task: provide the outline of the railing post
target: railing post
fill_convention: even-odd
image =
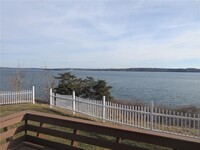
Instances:
[[[35,87],[33,85],[32,89],[32,93],[33,95],[32,94],[33,100],[33,104],[35,104]]]
[[[25,138],[27,135],[27,127],[28,123],[27,116],[25,116],[25,125],[24,123],[25,127]]]
[[[105,96],[103,96],[102,109],[102,121],[105,122]]]
[[[52,104],[53,100],[52,96],[53,94],[52,93],[52,89],[50,89],[50,108],[52,108]]]
[[[72,106],[73,114],[75,114],[75,108],[76,110],[75,103],[75,91],[73,91],[72,97],[73,101]]]
[[[77,143],[76,141],[72,140],[71,141],[71,146],[75,147]],[[78,129],[74,129],[73,131],[73,135],[77,135],[79,131]]]
[[[153,101],[151,101],[151,105],[150,114],[150,129],[153,130],[153,113],[154,105]]]

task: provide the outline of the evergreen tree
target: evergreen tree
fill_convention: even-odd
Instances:
[[[59,76],[54,78],[58,79],[58,85],[55,89],[57,93],[61,94],[66,95],[72,94],[72,91],[80,91],[76,89],[80,86],[77,86],[80,84],[80,80],[76,78],[77,77],[73,75],[68,72],[67,73],[63,73],[59,74]]]
[[[83,79],[84,88],[82,94],[83,92],[82,97],[84,98],[88,98],[95,99],[95,94],[94,87],[96,84],[96,80],[95,82],[94,78],[90,77],[87,77],[84,81]]]
[[[102,97],[105,96],[107,100],[111,100],[113,99],[110,95],[110,91],[108,91],[112,88],[111,86],[107,86],[107,83],[103,80],[101,80],[95,81],[95,79],[91,77],[88,77],[85,79],[78,78],[74,75],[73,75],[69,72],[65,73],[61,73],[58,77],[54,77],[58,80],[58,85],[55,89],[57,93],[65,95],[71,95],[73,90],[74,91],[76,92],[76,96],[79,96],[83,98],[87,98],[99,100],[102,100]]]
[[[113,99],[110,95],[110,91],[109,91],[112,87],[111,86],[107,86],[107,83],[103,80],[98,80],[93,88],[95,92],[95,99],[102,99],[104,95],[108,101],[111,101]]]

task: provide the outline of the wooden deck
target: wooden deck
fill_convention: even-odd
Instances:
[[[95,122],[79,119],[50,114],[38,112],[30,111],[22,112],[7,116],[1,119],[0,129],[3,129],[3,131],[0,135],[0,141],[6,141],[0,145],[1,150],[11,149],[22,150],[26,149],[27,150],[44,149],[48,150],[59,149],[82,149],[82,147],[78,147],[79,142],[110,149],[119,149],[128,150],[132,149],[137,150],[145,150],[145,148],[139,147],[134,146],[123,143],[123,140],[127,140],[145,143],[166,147],[174,149],[183,150],[199,150],[200,146],[200,139],[194,139],[182,137],[180,136],[154,132],[149,131],[135,128],[122,127],[104,124],[105,123]],[[79,133],[81,132],[99,134],[106,136],[112,137],[113,140],[103,139],[84,135]],[[46,136],[42,136],[47,135],[53,137],[70,141],[70,143],[62,143],[58,141],[51,140]],[[66,132],[65,129],[71,129],[72,132]],[[58,130],[58,128],[62,128],[62,130]],[[30,135],[30,132],[35,133]],[[19,142],[21,144],[19,147]]]
[[[16,149],[17,150],[37,150],[39,149],[35,148],[29,146],[23,145],[25,146],[22,146]]]
[[[15,148],[15,150],[56,150],[48,147],[47,147],[35,144],[28,142],[24,142],[22,143]]]

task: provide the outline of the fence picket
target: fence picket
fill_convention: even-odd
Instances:
[[[147,128],[150,129],[150,109],[151,108],[147,107]]]
[[[161,127],[162,133],[164,130],[164,109],[162,109],[161,115],[162,117],[161,122],[162,120]]]
[[[185,128],[184,132],[185,130],[184,134],[186,137],[187,133],[187,118],[186,120],[187,116],[187,113],[185,113]]]
[[[129,111],[130,115],[129,116],[129,124],[132,125],[132,106],[130,104]]]
[[[180,115],[178,111],[177,113],[177,127],[178,131],[180,127]],[[179,131],[178,134],[180,134]]]
[[[189,131],[191,134],[191,113],[189,113]]]
[[[200,114],[198,114],[198,120],[197,122],[198,126],[197,131],[197,135],[200,139]]]
[[[34,95],[35,91],[33,90],[25,90],[21,91],[0,91],[0,105],[18,104],[19,103],[28,103],[33,102],[33,98],[35,97],[33,97],[35,94]],[[30,96],[31,95],[33,96]]]
[[[166,113],[165,120],[165,131],[168,132],[168,114],[169,116],[168,111],[167,109],[166,111],[165,115]]]
[[[111,102],[109,102],[110,111],[110,115],[109,119],[111,122],[112,118],[112,109]]]
[[[127,106],[125,105],[123,110],[124,112],[124,122],[122,122],[126,124],[127,122],[127,117],[126,119],[127,113],[126,109],[127,111]]]
[[[133,126],[135,126],[135,106],[132,106],[132,118]]]
[[[112,122],[125,124],[130,126],[134,126],[147,129],[152,130],[174,134],[178,134],[183,136],[187,136],[196,137],[200,138],[199,127],[199,114],[191,116],[191,114],[184,113],[185,115],[181,112],[177,112],[153,107],[153,103],[151,103],[151,107],[147,106],[131,106],[105,101],[105,98],[103,98],[103,102],[97,100],[85,99],[76,97],[75,102],[75,111],[97,118],[102,119],[104,123],[104,121],[108,121]],[[61,101],[65,101],[64,105],[65,104],[69,105],[70,103],[71,107],[67,106],[64,107],[67,109],[73,110],[72,100],[69,96],[61,95],[56,95],[56,106],[61,107],[63,102]],[[51,99],[53,95],[50,95]],[[1,97],[2,93],[0,96]]]
[[[196,114],[194,114],[193,117],[193,128],[194,132],[196,128],[196,122],[195,117],[196,119]]]
[[[138,112],[137,106],[135,106],[135,126],[138,126],[137,117],[138,117],[137,114],[138,116],[137,110]]]
[[[146,110],[146,105],[144,108],[144,128],[147,129],[146,119],[146,115],[147,111]]]
[[[124,119],[123,108],[123,103],[121,106],[121,122],[122,124]]]
[[[138,126],[141,126],[141,120],[140,122],[141,115],[140,110],[140,106],[138,106]]]

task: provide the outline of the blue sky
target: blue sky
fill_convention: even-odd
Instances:
[[[17,67],[19,63],[25,67],[42,67],[55,68],[59,67],[104,68],[117,68],[140,67],[145,67],[184,68],[191,67],[200,68],[200,0],[106,0],[73,0],[69,1],[65,0],[0,0],[1,14],[1,28],[0,39],[1,43],[0,60],[0,67]]]

